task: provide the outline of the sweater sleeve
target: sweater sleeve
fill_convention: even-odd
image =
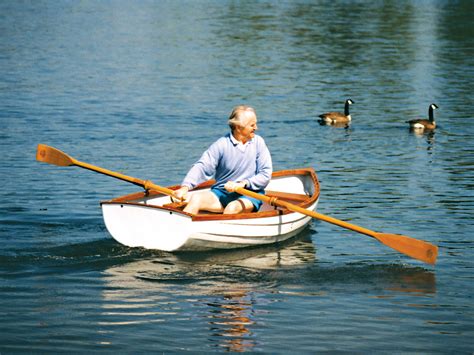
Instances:
[[[181,185],[189,187],[189,189],[192,189],[201,183],[206,181],[210,179],[214,176],[219,159],[220,155],[219,145],[219,141],[216,141],[205,151],[197,162],[195,162],[185,177]]]

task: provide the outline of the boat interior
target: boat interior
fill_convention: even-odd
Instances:
[[[270,183],[265,191],[266,196],[273,198],[306,208],[313,204],[319,197],[319,184],[313,169],[302,169],[295,171],[283,171],[275,173]],[[170,213],[175,212],[186,213],[182,211],[186,205],[186,202],[175,201],[171,197],[156,191],[148,190],[116,198],[109,201],[103,201],[102,204],[141,205],[146,205],[152,208],[167,209]],[[193,215],[193,219],[208,218],[253,218],[274,215],[277,210],[279,215],[289,213],[289,210],[283,207],[276,207],[265,201],[260,209],[257,213],[242,213],[235,216],[203,211],[196,215]],[[210,188],[215,181],[209,180],[191,191],[188,196]],[[175,190],[181,186],[177,185],[171,186],[168,189]]]
[[[270,197],[274,197],[287,202],[298,205],[304,202],[309,200],[311,196],[302,194],[281,192],[275,191],[265,191],[265,195]],[[161,206],[163,207],[182,211],[186,205],[186,202],[170,202]],[[266,202],[265,201],[259,211],[262,212],[275,210],[276,207],[271,205]],[[212,212],[202,211],[198,214],[216,214]]]

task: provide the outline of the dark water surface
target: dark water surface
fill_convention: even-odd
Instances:
[[[290,2],[252,1],[137,1],[5,1],[0,2],[0,241],[0,352],[80,352],[94,351],[149,352],[194,352],[247,351],[272,353],[303,352],[472,353],[474,349],[473,253],[474,172],[473,113],[474,52],[473,1]],[[319,212],[378,231],[403,234],[437,244],[441,251],[435,268],[408,258],[365,236],[317,221],[295,239],[284,245],[233,252],[176,255],[121,246],[110,237],[103,224],[99,201],[138,190],[135,186],[78,168],[61,168],[35,162],[36,144],[43,143],[57,147],[80,160],[164,185],[178,184],[190,166],[210,143],[227,131],[226,118],[233,106],[242,103],[253,105],[259,114],[260,131],[272,152],[275,169],[315,167],[322,185]],[[351,108],[353,122],[349,128],[320,126],[316,119],[321,112],[343,109],[344,100],[350,97],[356,102]],[[432,101],[440,107],[435,114],[439,126],[434,133],[418,135],[409,131],[405,120],[425,116]]]

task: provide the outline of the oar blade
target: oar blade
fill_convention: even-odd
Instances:
[[[74,159],[69,156],[65,153],[55,148],[42,144],[38,144],[36,156],[36,160],[54,165],[61,166],[69,166],[74,165]]]
[[[394,249],[415,259],[434,265],[436,261],[438,253],[438,247],[432,244],[428,243],[424,241],[401,235],[395,234],[381,233],[377,233],[374,237],[382,243]]]

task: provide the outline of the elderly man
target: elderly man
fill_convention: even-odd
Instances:
[[[175,191],[175,198],[185,199],[188,191],[213,176],[216,182],[209,191],[204,191],[192,194],[184,211],[196,215],[200,210],[228,214],[258,211],[262,204],[260,200],[240,195],[234,192],[236,187],[243,187],[259,193],[263,193],[271,178],[272,170],[272,162],[270,153],[262,137],[255,134],[257,128],[257,116],[255,110],[251,107],[242,105],[234,108],[229,117],[228,123],[232,132],[217,140],[203,153],[201,157],[191,168],[181,184],[181,188]]]

